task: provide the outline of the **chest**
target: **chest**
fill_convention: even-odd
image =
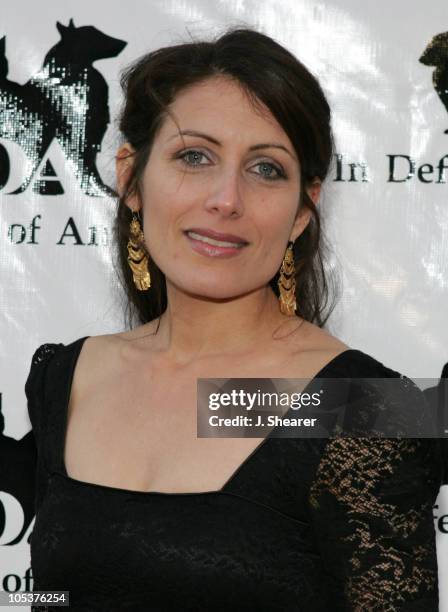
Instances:
[[[130,489],[173,492],[178,491],[189,492],[220,489],[238,466],[263,441],[258,438],[197,438],[197,378],[190,372],[178,372],[175,376],[157,375],[153,372],[146,377],[139,376],[108,380],[108,384],[97,385],[85,398],[78,398],[76,405],[71,406],[66,436],[65,455],[65,464],[68,474],[76,479]],[[208,371],[200,376],[209,377]]]
[[[114,610],[118,609],[175,611],[184,610],[279,610],[315,611],[332,609],[318,604],[324,578],[309,525],[298,520],[288,507],[282,486],[283,496],[268,492],[260,504],[253,496],[261,489],[252,484],[244,495],[184,495],[130,494],[70,482],[56,477],[52,482],[48,501],[38,512],[31,542],[32,567],[35,589],[49,590],[59,583],[70,592],[70,603],[78,609]]]
[[[166,368],[130,369],[121,376],[107,375],[70,405],[66,436],[64,458],[67,474],[76,479],[116,487],[141,491],[188,492],[219,490],[262,442],[266,432],[255,438],[197,438],[197,378],[276,378],[297,376],[297,363],[288,368],[288,360],[253,362],[236,359],[234,364],[210,363],[188,368],[179,368],[174,371]],[[310,374],[316,364],[304,361],[300,371]]]

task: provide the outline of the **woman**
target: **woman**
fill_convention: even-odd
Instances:
[[[351,348],[324,330],[326,284],[320,249],[319,196],[334,152],[329,107],[317,80],[294,56],[267,36],[247,29],[232,29],[213,42],[187,43],[157,50],[136,61],[122,76],[125,101],[119,124],[125,141],[117,153],[118,210],[116,228],[124,285],[141,324],[127,332],[78,339],[70,344],[45,344],[37,349],[26,385],[31,420],[39,451],[36,519],[30,548],[35,590],[69,590],[73,610],[279,610],[283,611],[437,609],[437,570],[432,511],[440,481],[438,456],[427,440],[353,439],[196,438],[196,386],[198,378],[230,378],[401,377],[366,353]]]

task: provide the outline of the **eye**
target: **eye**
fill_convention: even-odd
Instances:
[[[272,180],[286,179],[286,175],[282,169],[278,166],[266,161],[262,161],[264,162],[260,162],[253,167],[259,166],[261,168],[261,172],[255,174],[259,174],[263,178],[274,181]],[[272,174],[274,170],[275,174]]]
[[[206,155],[200,151],[194,149],[190,149],[179,153],[175,158],[180,159],[187,165],[193,167],[203,165],[208,165],[200,163],[201,158],[205,158],[208,159]]]

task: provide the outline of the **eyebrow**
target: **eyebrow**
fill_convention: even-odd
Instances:
[[[202,132],[194,130],[187,129],[185,130],[181,130],[177,132],[169,138],[168,138],[167,142],[178,136],[182,135],[186,135],[199,137],[204,139],[218,146],[223,146],[218,140],[211,136]],[[283,150],[295,160],[296,158],[285,146],[280,144],[274,143],[259,143],[261,144],[252,145],[249,149],[250,151],[262,149],[267,148],[275,148]]]

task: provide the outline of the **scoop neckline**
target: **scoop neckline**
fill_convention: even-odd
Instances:
[[[273,439],[272,434],[279,426],[273,427],[270,431],[236,468],[220,489],[204,491],[169,492],[153,490],[147,491],[129,489],[75,479],[68,474],[65,463],[65,452],[68,421],[68,410],[75,369],[83,344],[90,336],[85,336],[74,341],[74,352],[70,364],[67,389],[63,406],[61,442],[58,461],[60,469],[52,471],[67,481],[83,488],[109,491],[130,496],[162,496],[169,497],[223,495],[228,493],[227,489],[237,476],[261,450],[269,440]],[[355,353],[363,353],[357,349],[349,348],[340,352],[322,367],[307,383],[305,390],[329,368],[341,359],[345,359],[348,354]],[[62,345],[66,348],[70,345]]]

